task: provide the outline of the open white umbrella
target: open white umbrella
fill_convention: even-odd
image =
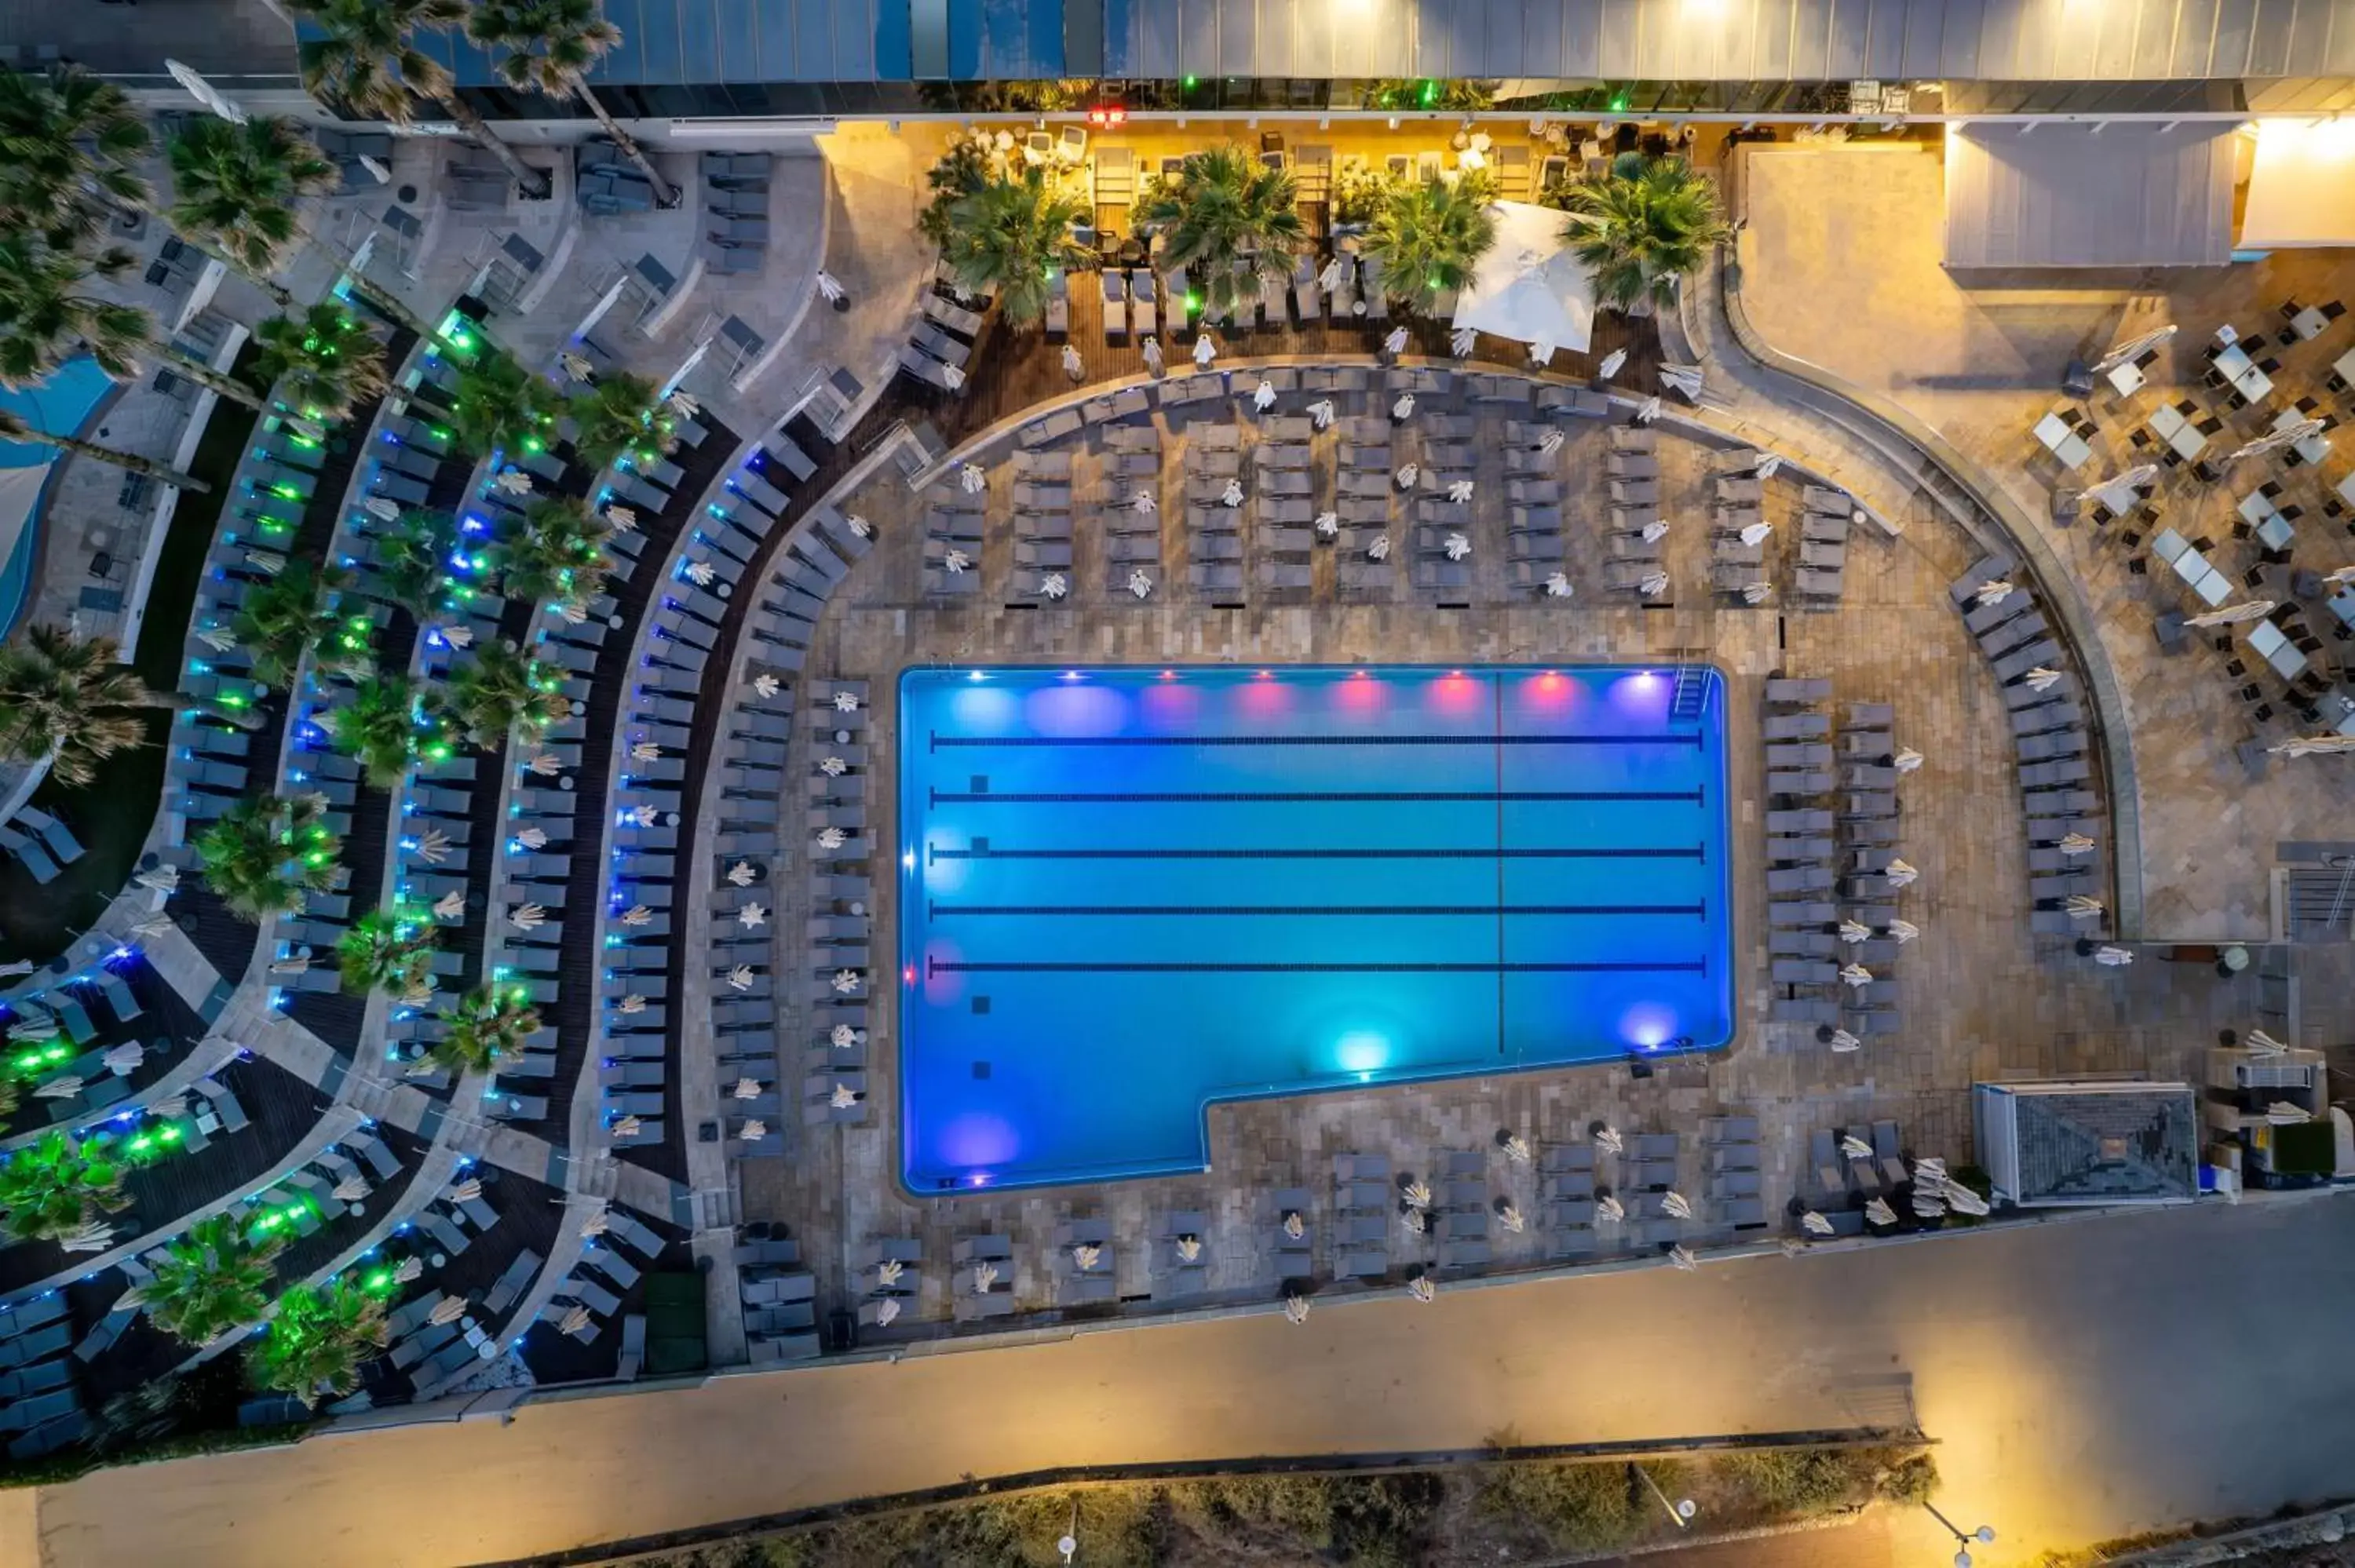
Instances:
[[[1198,334],[1192,352],[1192,358],[1199,370],[1209,370],[1216,356],[1216,346],[1209,334],[1206,331]]]
[[[1415,397],[1412,392],[1403,392],[1391,405],[1391,417],[1394,421],[1403,421],[1412,417],[1415,405]]]
[[[833,991],[839,995],[854,995],[861,987],[861,978],[856,969],[843,969],[833,972],[830,982]]]
[[[1149,375],[1157,378],[1164,374],[1166,366],[1164,352],[1157,337],[1149,337],[1145,341],[1142,350],[1143,363]]]
[[[782,683],[773,675],[764,673],[754,677],[753,685],[756,693],[764,699],[773,699],[782,689]]]
[[[1568,599],[1573,596],[1573,586],[1565,572],[1556,570],[1550,573],[1544,583],[1544,592],[1549,598]]]
[[[617,1002],[617,1011],[625,1015],[635,1014],[643,1012],[648,1004],[646,997],[631,991],[623,995]]]
[[[1671,1245],[1667,1255],[1671,1264],[1680,1271],[1690,1272],[1698,1271],[1698,1257],[1687,1247],[1680,1243]]]
[[[133,879],[136,884],[151,890],[169,893],[176,890],[180,878],[179,869],[166,863],[142,872]]]
[[[432,906],[432,913],[439,919],[456,919],[462,917],[464,912],[465,903],[464,895],[461,893],[453,891],[443,895]]]
[[[760,1083],[752,1077],[740,1077],[731,1087],[731,1097],[741,1100],[750,1100],[758,1098],[762,1091]]]
[[[1286,1296],[1284,1306],[1284,1312],[1287,1320],[1295,1325],[1304,1325],[1309,1317],[1311,1298],[1303,1293]]]
[[[1598,1151],[1605,1156],[1618,1155],[1624,1151],[1624,1140],[1622,1135],[1613,1127],[1606,1123],[1593,1128],[1593,1139]]]
[[[1919,878],[1919,871],[1902,859],[1892,859],[1884,874],[1891,886],[1901,888],[1910,885]]]
[[[749,862],[740,860],[733,864],[727,874],[727,881],[739,887],[750,886],[757,878],[757,874]]]
[[[2261,1029],[2251,1029],[2244,1036],[2243,1043],[2254,1054],[2276,1057],[2286,1054],[2290,1048]]]
[[[1127,588],[1134,597],[1141,600],[1149,597],[1154,588],[1154,581],[1150,575],[1141,567],[1133,570],[1126,581]]]
[[[2105,967],[2125,967],[2133,963],[2134,956],[2131,950],[2113,945],[2105,945],[2097,948],[2093,956],[2095,962]]]
[[[1459,532],[1452,532],[1445,536],[1443,542],[1443,551],[1450,561],[1460,561],[1467,557],[1472,553],[1472,545],[1467,535]]]
[[[972,566],[972,557],[962,549],[952,547],[946,551],[942,564],[950,575],[961,575]]]
[[[2025,683],[2032,690],[2040,692],[2049,690],[2062,680],[2062,672],[2046,666],[2039,665],[2030,669],[2024,678]]]
[[[1897,1223],[1897,1217],[1893,1209],[1881,1198],[1874,1197],[1868,1202],[1865,1212],[1868,1221],[1875,1225],[1891,1226]]]
[[[2251,599],[2230,605],[2217,610],[2189,618],[2183,624],[2188,627],[2212,628],[2263,620],[2276,609],[2275,601],[2265,599]]]
[[[1394,482],[1400,490],[1412,489],[1417,482],[1420,473],[1419,464],[1408,462],[1400,467],[1394,473]]]
[[[1611,1223],[1622,1222],[1626,1217],[1624,1206],[1614,1194],[1605,1192],[1597,1195],[1595,1213],[1598,1219]]]
[[[739,964],[730,969],[726,975],[727,983],[733,989],[739,991],[750,991],[755,982],[754,971],[750,966]]]
[[[1687,1219],[1692,1217],[1692,1210],[1689,1201],[1679,1192],[1672,1190],[1661,1194],[1660,1202],[1663,1213],[1673,1218]]]
[[[1252,402],[1256,410],[1264,412],[1273,407],[1277,397],[1276,390],[1269,379],[1262,378],[1252,395]]]
[[[1904,747],[1896,752],[1891,759],[1893,768],[1901,775],[1918,771],[1923,765],[1926,759],[1923,754],[1910,747]]]
[[[749,903],[738,911],[738,923],[748,929],[758,929],[766,922],[768,912],[765,907],[757,903]]]
[[[1220,493],[1220,502],[1224,506],[1231,508],[1241,506],[1244,499],[1243,490],[1238,479],[1230,479]]]
[[[1886,934],[1901,945],[1914,939],[1920,936],[1920,928],[1912,923],[1901,918],[1894,918],[1890,921]]]
[[[527,903],[509,908],[506,918],[519,930],[531,931],[546,922],[546,911],[544,906]]]
[[[1134,493],[1130,501],[1131,509],[1138,514],[1152,514],[1157,511],[1157,500],[1150,490],[1141,489]]]
[[[2355,736],[2328,734],[2318,736],[2299,736],[2266,748],[2268,753],[2295,757],[2349,753],[2355,752]]]
[[[2297,1125],[2312,1120],[2310,1113],[2296,1105],[2284,1101],[2275,1101],[2267,1105],[2264,1114],[2264,1119],[2269,1125],[2279,1126]]]
[[[1369,544],[1366,554],[1369,560],[1378,563],[1386,559],[1391,548],[1390,541],[1387,535],[1378,535]]]
[[[1834,1028],[1827,1043],[1830,1050],[1836,1054],[1848,1054],[1859,1050],[1862,1043],[1859,1037],[1843,1029]]]
[[[1835,1226],[1828,1217],[1809,1208],[1802,1212],[1800,1219],[1802,1228],[1809,1234],[1818,1235],[1830,1235],[1835,1234]]]
[[[1670,577],[1665,569],[1655,569],[1646,574],[1639,583],[1639,591],[1645,598],[1659,598],[1665,596],[1670,586]]]
[[[843,829],[830,826],[821,830],[816,838],[817,846],[825,850],[839,850],[847,842],[847,835]]]
[[[1851,945],[1863,943],[1870,938],[1872,934],[1870,927],[1849,917],[1842,921],[1838,929],[1838,935],[1840,941]]]
[[[1407,1282],[1407,1290],[1415,1300],[1427,1304],[1436,1299],[1436,1285],[1429,1276],[1418,1274]]]
[[[1469,357],[1476,348],[1477,330],[1468,327],[1462,327],[1455,330],[1451,334],[1451,351],[1455,357]]]
[[[1851,963],[1841,968],[1838,972],[1838,979],[1851,987],[1859,989],[1873,983],[1873,977],[1869,969],[1861,964]]]
[[[1475,492],[1475,482],[1468,480],[1459,480],[1451,483],[1447,492],[1449,502],[1458,503],[1465,503],[1470,502]]]
[[[1759,546],[1772,534],[1772,524],[1760,522],[1746,525],[1739,531],[1739,537],[1744,546]]]
[[[852,1025],[846,1023],[838,1023],[833,1026],[829,1033],[830,1044],[837,1049],[852,1049],[861,1041],[862,1033]]]
[[[1628,357],[1628,351],[1624,347],[1613,351],[1604,356],[1595,368],[1598,379],[1608,381],[1617,375],[1625,366]]]
[[[960,467],[959,479],[962,489],[967,493],[979,493],[986,489],[987,478],[986,471],[974,462],[965,462]]]
[[[2083,895],[2072,895],[2065,899],[2064,909],[2069,917],[2073,920],[2096,920],[2105,912],[2105,905],[2102,900]]]

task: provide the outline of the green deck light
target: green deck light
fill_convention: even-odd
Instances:
[[[1422,106],[1427,108],[1435,102],[1439,94],[1439,83],[1435,80],[1425,80],[1421,84],[1418,96]]]

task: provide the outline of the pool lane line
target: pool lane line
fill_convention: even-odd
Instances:
[[[1672,904],[1506,906],[1502,905],[1288,906],[1270,905],[1189,906],[970,905],[929,902],[927,918],[1002,916],[1265,916],[1286,917],[1342,916],[1668,916],[1706,918],[1705,903]]]
[[[1285,973],[1361,974],[1687,973],[1708,973],[1706,960],[1630,962],[1391,962],[1073,960],[1003,961],[927,959],[927,975],[986,973],[1156,974],[1264,974]]]
[[[1676,802],[1701,806],[1707,798],[1703,789],[1589,791],[1569,790],[1451,790],[1405,791],[1354,790],[1111,791],[1014,792],[943,790],[935,787],[927,789],[930,805],[962,804],[1321,803],[1473,803],[1495,800],[1500,803],[1622,802]]]
[[[1706,845],[1568,848],[1526,847],[1402,847],[1395,846],[1306,848],[1276,846],[1206,847],[1202,846],[1029,848],[955,848],[927,844],[927,862],[1003,860],[1598,860],[1603,859],[1706,860]]]
[[[1688,747],[1700,750],[1704,738],[1700,733],[1672,732],[1655,735],[1600,735],[1414,734],[1375,736],[1276,735],[1256,736],[986,736],[942,734],[928,731],[928,748],[935,752],[945,749],[1089,747],[1407,747],[1476,746],[1593,747]]]

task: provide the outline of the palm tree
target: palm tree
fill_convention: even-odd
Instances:
[[[560,397],[551,384],[528,372],[510,356],[488,348],[471,364],[460,366],[453,391],[450,421],[453,443],[463,452],[481,460],[507,450],[537,452],[545,449]]]
[[[653,462],[677,447],[676,417],[663,402],[659,388],[648,378],[628,374],[609,374],[570,398],[568,409],[577,429],[572,443],[576,455],[588,466],[602,470],[625,455],[641,464]]]
[[[253,1240],[232,1214],[221,1213],[196,1223],[168,1245],[163,1256],[153,1264],[154,1277],[132,1292],[157,1328],[192,1345],[205,1346],[232,1330],[261,1320],[265,1316],[275,1277],[271,1262],[285,1245],[282,1235]]]
[[[0,757],[17,763],[47,759],[51,773],[64,785],[80,788],[95,782],[102,763],[145,740],[145,726],[137,710],[173,706],[173,699],[149,690],[121,660],[120,645],[109,639],[79,640],[64,628],[37,624],[27,629],[21,642],[0,649]]]
[[[235,915],[249,921],[299,909],[307,892],[325,891],[333,885],[341,841],[328,829],[322,796],[285,798],[261,795],[239,802],[206,829],[195,841],[203,882]]]
[[[457,1073],[494,1071],[500,1062],[521,1052],[526,1040],[540,1027],[540,1017],[519,987],[504,995],[493,987],[478,987],[464,994],[453,1010],[440,1015],[446,1027],[443,1038],[433,1044],[429,1056],[437,1065]]]
[[[403,512],[392,527],[378,535],[378,588],[385,597],[422,620],[443,609],[443,598],[451,581],[449,563],[459,544],[458,524],[453,513],[417,509]]]
[[[954,229],[949,215],[957,201],[991,183],[994,160],[989,132],[975,129],[970,136],[957,136],[927,173],[927,185],[932,194],[918,221],[919,231],[945,250]]]
[[[239,643],[251,652],[254,677],[274,690],[290,688],[304,654],[319,648],[324,657],[343,623],[331,597],[351,585],[350,572],[297,558],[289,561],[277,576],[250,588],[232,621],[232,630]]]
[[[1361,254],[1380,261],[1383,287],[1393,296],[1405,298],[1416,311],[1427,310],[1435,293],[1461,290],[1468,284],[1476,262],[1496,242],[1496,222],[1488,207],[1490,194],[1485,179],[1467,174],[1452,185],[1434,177],[1389,191],[1375,209],[1370,228],[1359,242]]]
[[[555,667],[526,657],[504,641],[479,646],[473,660],[454,667],[442,688],[429,696],[429,706],[445,716],[477,749],[503,749],[511,729],[527,740],[570,713],[570,702],[560,694],[561,672]]]
[[[333,301],[322,301],[296,314],[274,316],[261,323],[254,333],[259,350],[255,368],[285,405],[308,418],[330,423],[346,419],[356,406],[376,401],[388,388],[384,343],[355,315]]]
[[[582,605],[602,591],[609,564],[603,546],[612,531],[611,524],[577,497],[536,495],[518,511],[504,511],[496,519],[486,556],[506,597],[537,604],[552,601]]]
[[[1587,176],[1569,191],[1562,237],[1590,270],[1599,301],[1633,313],[1675,305],[1682,278],[1701,267],[1709,249],[1730,238],[1713,185],[1682,157],[1646,158],[1637,152],[1619,154],[1606,174]]]
[[[389,672],[359,679],[349,700],[327,714],[327,727],[336,749],[359,760],[368,783],[378,789],[397,788],[418,752],[421,736],[414,688],[404,674]]]
[[[93,257],[51,248],[37,238],[20,234],[0,238],[0,386],[19,390],[43,380],[76,352],[86,352],[112,379],[128,380],[141,374],[140,356],[155,346],[155,323],[146,311],[79,291],[91,277],[112,278],[128,269],[133,260],[129,252],[113,247]],[[173,368],[221,395],[257,411],[264,407],[261,397],[246,385],[187,355],[174,353]]]
[[[632,137],[614,121],[584,79],[603,54],[622,42],[622,30],[601,14],[597,0],[475,0],[466,22],[469,37],[487,48],[503,47],[508,51],[496,61],[500,75],[510,86],[557,100],[576,97],[591,111],[618,149],[647,177],[662,207],[676,207],[679,197]]]
[[[77,1139],[63,1131],[54,1131],[36,1144],[15,1150],[0,1166],[0,1230],[19,1242],[67,1237],[130,1203],[123,1189],[123,1169],[108,1156],[101,1139]]]
[[[279,1298],[276,1314],[247,1354],[248,1379],[258,1389],[289,1393],[311,1406],[324,1395],[342,1396],[357,1386],[360,1369],[387,1338],[383,1299],[349,1278],[339,1277],[318,1287],[299,1285]]]
[[[413,41],[418,31],[444,32],[459,26],[466,18],[466,0],[282,0],[284,8],[317,31],[299,44],[298,54],[304,87],[320,99],[342,105],[355,117],[407,125],[419,98],[431,101],[500,162],[521,191],[535,198],[545,198],[550,188],[548,177],[527,165],[512,146],[495,136],[481,116],[456,93],[450,71]]]
[[[1231,144],[1188,155],[1175,176],[1162,180],[1141,211],[1142,220],[1159,227],[1163,255],[1171,266],[1204,265],[1203,291],[1208,316],[1224,319],[1265,272],[1282,273],[1289,265],[1275,259],[1287,257],[1305,231],[1295,207],[1296,186],[1289,172],[1265,166]]]
[[[295,210],[298,201],[336,187],[340,176],[336,167],[295,122],[273,116],[255,116],[241,124],[207,115],[191,122],[166,144],[175,197],[169,221],[178,232],[219,253],[269,292],[282,309],[293,307],[293,296],[270,277],[285,264],[288,251],[304,234]]]
[[[412,910],[391,906],[368,913],[352,926],[338,944],[340,976],[346,991],[358,995],[378,989],[398,999],[421,1001],[421,992],[430,991],[432,957],[437,945],[437,929],[432,921]]]
[[[70,65],[42,74],[0,71],[0,229],[37,234],[49,248],[64,249],[97,241],[119,207],[144,208],[151,195],[138,167],[153,145],[144,120],[124,90]]]
[[[151,459],[73,437],[37,429],[15,412],[0,409],[0,440],[34,442],[52,447],[68,455],[89,458],[197,494],[209,493],[211,487],[204,481]]]
[[[1072,228],[1092,218],[1092,210],[1083,198],[1063,195],[1047,182],[1043,170],[1031,167],[1014,179],[986,182],[949,202],[944,213],[943,255],[962,288],[974,291],[999,291],[1002,312],[1009,323],[1021,327],[1039,321],[1048,305],[1054,273],[1084,267],[1093,257],[1072,238]]]

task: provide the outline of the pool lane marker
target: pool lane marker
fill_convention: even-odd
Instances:
[[[927,958],[927,975],[986,973],[1220,974],[1302,973],[1340,974],[1697,973],[1708,973],[1706,960],[1600,962],[1383,962],[1080,960],[952,960]]]
[[[1241,916],[1312,917],[1318,916],[1668,916],[1705,919],[1707,908],[1704,903],[1673,904],[1502,906],[1498,905],[1295,906],[1263,905],[1203,906],[964,905],[932,901],[927,903],[928,917],[1033,916]]]
[[[1275,735],[1252,736],[992,736],[948,735],[928,730],[930,750],[993,748],[1116,747],[1667,747],[1701,748],[1704,737],[1699,733],[1674,732],[1654,735],[1501,735],[1490,733],[1380,735],[1376,736]]]
[[[944,861],[1017,860],[1593,860],[1621,859],[1706,861],[1706,846],[1525,847],[1462,846],[1458,847],[1340,846],[1316,848],[1273,846],[1203,847],[1136,847],[1005,848],[977,838],[968,849],[927,844],[928,864]]]
[[[930,788],[929,805],[957,804],[1331,803],[1440,803],[1677,802],[1700,806],[1705,803],[1705,791],[1700,789],[1668,790],[1435,790],[1422,791],[1311,790],[996,792],[986,789],[956,791]]]

